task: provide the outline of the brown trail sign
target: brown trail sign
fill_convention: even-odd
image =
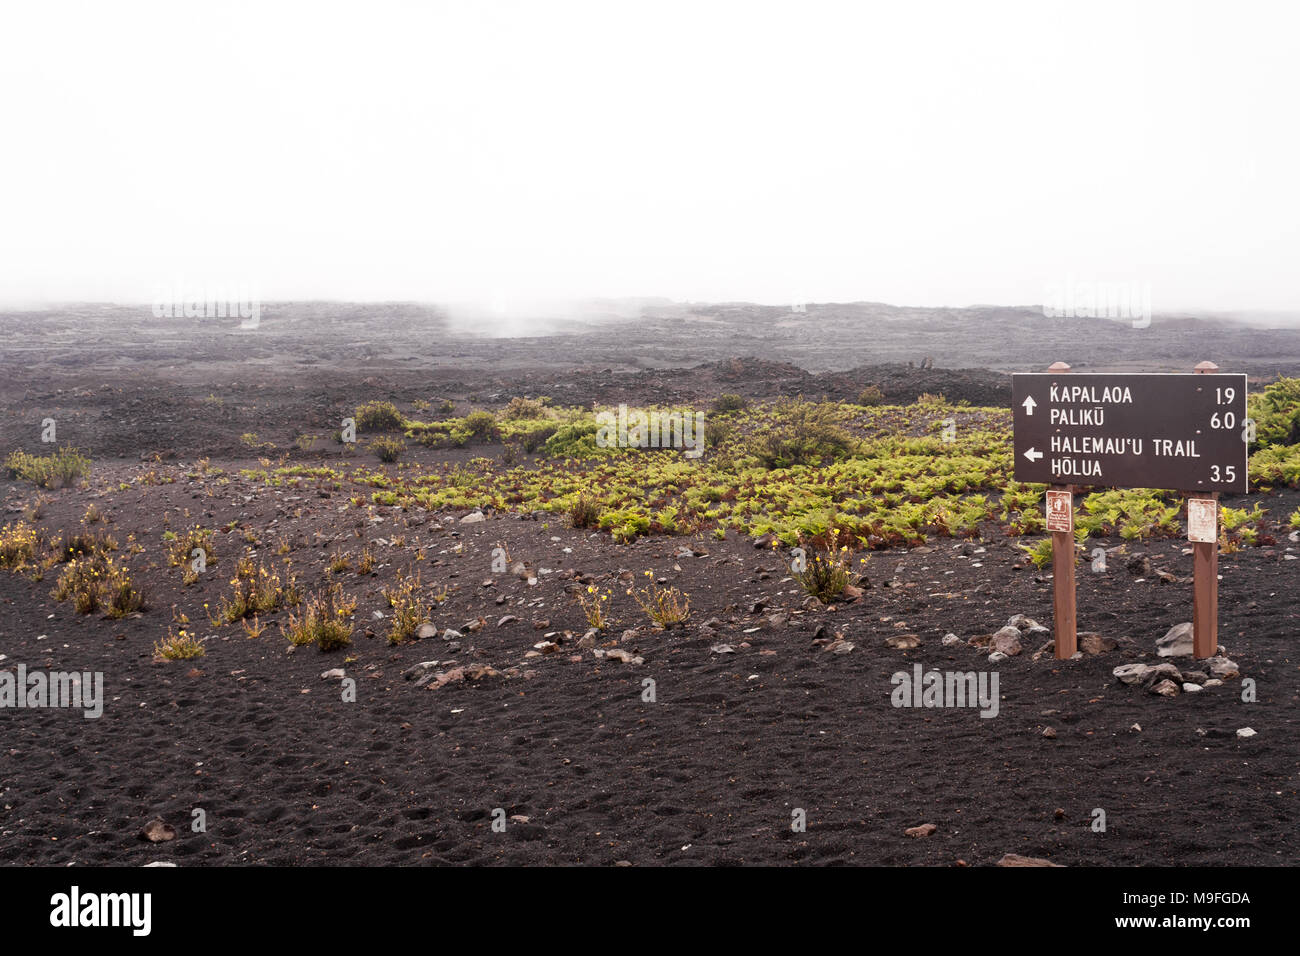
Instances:
[[[1194,543],[1194,649],[1197,657],[1211,657],[1217,650],[1217,498],[1220,493],[1247,493],[1249,481],[1245,374],[1204,375],[1218,368],[1207,361],[1191,374],[1070,374],[1069,366],[1058,362],[1046,373],[1013,374],[1014,476],[1017,481],[1049,484],[1047,520],[1053,543],[1056,658],[1069,658],[1075,651],[1073,493],[1075,485],[1166,489],[1186,493],[1189,505],[1189,537]]]
[[[1073,483],[1112,487],[1169,489],[1190,492],[1247,492],[1247,446],[1241,435],[1246,425],[1246,376],[1241,374],[1207,376],[1196,374],[1081,374],[1037,373],[1013,375],[1015,477],[1017,481],[1040,483]]]

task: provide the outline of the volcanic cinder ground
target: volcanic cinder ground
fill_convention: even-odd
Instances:
[[[1287,537],[1220,557],[1220,643],[1240,672],[1219,686],[1169,699],[1115,681],[1118,664],[1154,661],[1155,639],[1191,615],[1190,560],[1182,540],[1097,541],[1117,554],[1104,573],[1079,566],[1079,626],[1118,645],[1071,662],[1036,654],[1049,636],[1026,629],[1023,652],[992,666],[972,643],[1020,613],[1051,627],[1051,583],[1005,535],[873,552],[860,598],[827,606],[805,600],[781,554],[743,537],[650,536],[625,546],[545,512],[496,513],[466,524],[464,512],[353,505],[352,495],[310,482],[274,487],[238,475],[264,457],[296,464],[350,464],[340,445],[294,446],[295,435],[326,432],[367,399],[498,407],[515,395],[549,394],[561,404],[706,404],[719,394],[848,398],[874,383],[900,403],[932,391],[976,405],[1006,405],[1010,370],[1039,370],[1058,358],[1085,369],[1184,371],[1205,357],[1258,378],[1300,372],[1300,334],[1159,317],[1149,330],[1090,320],[1049,320],[1028,310],[892,310],[875,306],[813,307],[801,314],[752,306],[683,307],[653,302],[635,317],[553,323],[547,337],[499,339],[463,335],[436,310],[315,304],[268,306],[256,331],[233,323],[153,319],[148,309],[88,306],[3,316],[0,451],[37,450],[44,418],[95,460],[86,486],[48,491],[0,480],[7,524],[47,498],[36,524],[52,533],[77,528],[92,503],[115,539],[157,546],[165,523],[216,528],[216,568],[188,589],[167,562],[139,575],[150,609],[122,620],[80,614],[49,595],[53,582],[0,571],[0,667],[104,673],[104,715],[36,708],[0,710],[0,860],[10,864],[636,864],[992,864],[1011,852],[1069,865],[1296,864],[1298,860],[1297,549]],[[340,652],[288,647],[273,620],[260,638],[203,621],[201,607],[219,601],[232,560],[247,547],[275,556],[283,544],[307,591],[341,580],[358,599],[353,644]],[[891,675],[923,669],[998,672],[998,711],[893,707]],[[434,613],[437,636],[390,646],[383,591],[423,548],[422,584],[447,596]],[[654,630],[623,591],[648,570],[691,596],[686,626]],[[156,662],[152,649],[179,611],[209,640],[194,662]],[[590,584],[613,591],[614,626],[591,641],[574,593]],[[501,445],[442,451],[411,445],[401,464],[406,469],[501,455]],[[372,573],[328,571],[331,555],[373,553]],[[1269,512],[1285,516],[1300,506],[1300,492],[1267,495]],[[176,828],[176,839],[153,844],[140,831],[156,817]],[[525,577],[493,565],[497,547],[529,568]],[[345,697],[336,669],[355,682],[355,701]],[[276,450],[250,449],[249,432]]]

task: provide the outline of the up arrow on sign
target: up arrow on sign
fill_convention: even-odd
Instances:
[[[1044,453],[1037,451],[1031,447],[1024,453],[1026,458],[1027,458],[1031,461],[1035,461],[1044,457]]]
[[[1025,400],[1022,404],[1026,411],[1027,415],[1032,416],[1037,403],[1035,401],[1031,396],[1027,396]]]

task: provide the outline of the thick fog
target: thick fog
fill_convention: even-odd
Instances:
[[[1300,132],[1294,119],[1300,60],[1294,56],[1296,13],[1284,3],[1223,6],[1209,3],[627,3],[50,3],[10,6],[0,36],[0,183],[0,302],[97,299],[150,302],[163,286],[241,283],[265,298],[410,299],[471,304],[512,314],[535,304],[596,296],[783,302],[869,300],[913,305],[1034,304],[1067,282],[1139,284],[1160,309],[1300,309],[1294,266],[1300,259]]]

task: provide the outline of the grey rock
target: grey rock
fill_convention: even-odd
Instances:
[[[602,649],[597,649],[593,650],[593,655],[599,658],[611,659],[634,665],[639,665],[644,663],[644,659],[629,652],[624,650],[615,648],[606,650]]]
[[[1020,629],[1012,625],[1007,625],[995,632],[990,641],[990,646],[995,650],[1009,656],[1015,656],[1021,653],[1022,647],[1020,640]]]
[[[1141,663],[1132,663],[1119,666],[1113,669],[1112,673],[1114,677],[1122,683],[1131,685],[1145,682],[1150,675],[1152,670],[1151,666]]]
[[[1219,656],[1210,658],[1205,661],[1209,668],[1209,673],[1214,677],[1222,679],[1232,679],[1241,675],[1237,664],[1225,657]]]
[[[1156,643],[1158,657],[1192,656],[1194,652],[1193,641],[1193,625],[1189,622],[1183,622],[1170,628],[1163,637],[1159,638]]]
[[[1077,636],[1078,648],[1088,655],[1096,656],[1108,651],[1113,650],[1119,645],[1115,639],[1105,637],[1097,632],[1079,632]]]
[[[1169,680],[1177,684],[1181,684],[1183,680],[1181,673],[1177,667],[1171,663],[1165,662],[1151,667],[1147,677],[1148,684],[1153,684],[1161,680]]]
[[[1179,695],[1179,685],[1173,681],[1168,679],[1162,679],[1155,683],[1151,688],[1151,693],[1167,697],[1173,697]]]

